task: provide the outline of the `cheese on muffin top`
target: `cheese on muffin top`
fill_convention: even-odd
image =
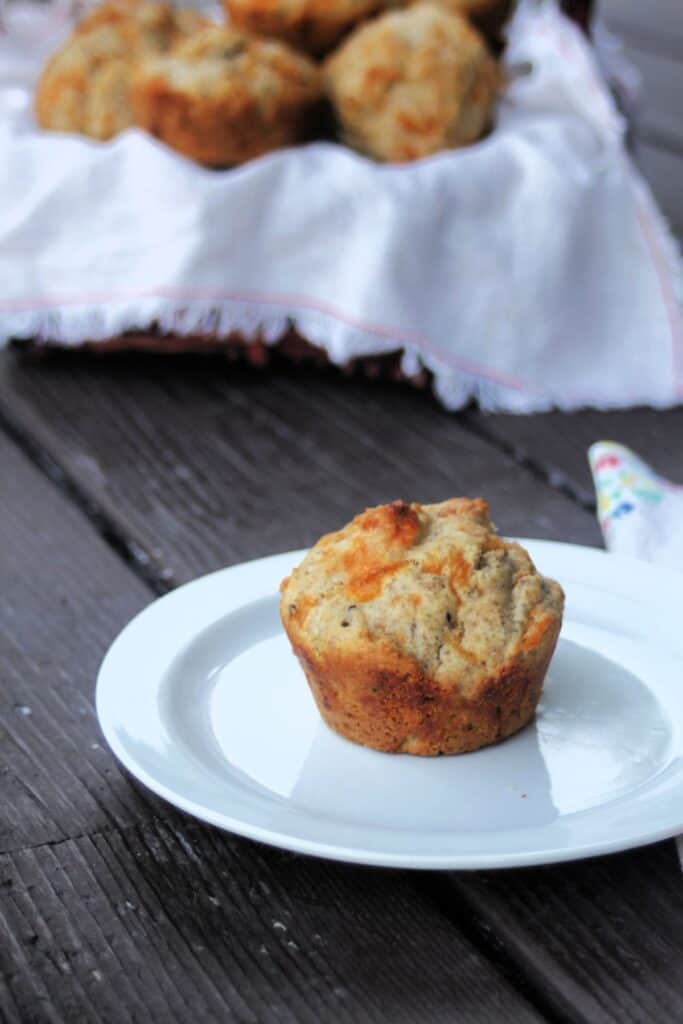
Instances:
[[[367,510],[341,530],[323,537],[282,585],[282,613],[292,640],[304,639],[308,650],[329,653],[332,647],[342,655],[370,642],[387,643],[399,654],[415,660],[424,674],[447,689],[456,685],[465,697],[526,649],[535,648],[548,630],[555,630],[562,615],[563,595],[560,585],[539,575],[526,551],[517,544],[503,540],[493,530],[485,500],[457,498],[430,506],[400,501]]]

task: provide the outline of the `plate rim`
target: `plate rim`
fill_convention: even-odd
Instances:
[[[157,796],[196,819],[233,834],[277,848],[330,860],[369,866],[421,870],[485,870],[514,868],[566,862],[633,849],[673,837],[683,832],[683,810],[679,822],[656,829],[645,827],[639,832],[634,831],[629,836],[540,849],[467,853],[452,851],[444,853],[396,852],[323,842],[286,832],[266,828],[238,817],[203,806],[159,780],[143,766],[119,739],[107,709],[110,665],[132,636],[145,626],[150,617],[158,614],[171,603],[184,601],[191,592],[227,579],[246,569],[253,573],[277,561],[294,564],[303,557],[308,549],[302,548],[272,554],[227,566],[191,580],[147,604],[119,632],[107,650],[98,672],[95,693],[95,707],[100,728],[108,745],[125,770]],[[544,549],[567,553],[567,549],[591,558],[599,556],[610,560],[610,564],[645,577],[666,577],[672,585],[683,588],[683,572],[582,544],[530,538],[508,538],[539,551]],[[254,598],[230,600],[226,591],[226,606],[218,617],[208,617],[202,626],[202,631]],[[498,836],[509,830],[498,829],[491,833]],[[184,643],[177,646],[174,659],[184,647]],[[160,680],[154,680],[152,690],[158,689]]]

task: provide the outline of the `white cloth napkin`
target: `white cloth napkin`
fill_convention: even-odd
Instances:
[[[658,563],[683,571],[683,486],[672,483],[659,475],[630,449],[614,442],[600,441],[589,448],[589,459],[596,490],[598,519],[609,551]],[[676,840],[679,859],[683,870],[683,835]]]
[[[380,166],[338,145],[319,143],[269,155],[238,169],[218,172],[201,169],[139,131],[130,131],[107,144],[38,131],[31,117],[31,85],[46,51],[64,34],[64,26],[46,18],[33,46],[27,29],[0,39],[0,340],[35,337],[70,345],[158,325],[179,334],[236,331],[274,343],[292,322],[335,362],[402,349],[404,371],[433,370],[437,395],[448,408],[459,408],[475,397],[485,408],[520,412],[587,405],[610,407],[641,403],[665,407],[683,399],[683,344],[680,258],[651,197],[623,147],[623,127],[587,41],[551,0],[522,0],[510,26],[505,59],[510,80],[490,136],[477,145],[405,166]]]

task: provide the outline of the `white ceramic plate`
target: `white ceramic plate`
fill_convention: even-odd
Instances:
[[[309,854],[366,864],[437,869],[472,869],[547,863],[620,850],[683,832],[683,576],[583,547],[523,540],[540,570],[562,582],[567,595],[565,622],[535,723],[500,745],[457,757],[423,758],[378,753],[338,738],[323,724],[278,620],[278,584],[304,554],[293,552],[236,566],[194,581],[153,603],[125,628],[106,655],[97,683],[97,710],[104,734],[119,759],[146,786],[178,807],[209,823],[260,841]]]

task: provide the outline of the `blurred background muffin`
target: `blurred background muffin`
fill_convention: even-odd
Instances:
[[[80,35],[86,34],[103,25],[116,25],[125,36],[128,44],[135,53],[162,52],[167,50],[179,39],[208,24],[210,20],[197,9],[178,7],[172,3],[164,3],[153,0],[107,0],[91,7],[76,26],[75,34]]]
[[[431,3],[420,3],[407,9],[387,13],[358,28],[325,63],[325,82],[346,140],[358,149],[381,160],[400,162],[423,157],[445,148],[457,147],[476,141],[488,127],[499,83],[498,67],[479,32],[463,16],[446,11]]]
[[[144,55],[165,52],[178,40],[206,25],[208,20],[193,10],[176,10],[169,5],[141,0],[111,0],[90,11],[63,45],[48,62],[39,80],[35,101],[36,118],[41,127],[58,131],[79,132],[104,141],[133,124],[133,116],[130,101],[130,80],[133,66]]]
[[[278,41],[254,37],[230,27],[216,25],[205,29],[177,46],[170,55],[150,58],[143,62],[133,78],[133,104],[136,123],[180,152],[202,163],[223,166],[240,163],[278,147],[301,141],[309,129],[312,113],[321,95],[320,76],[317,66],[306,56]]]
[[[452,13],[460,14],[468,17],[485,36],[490,43],[499,44],[501,39],[501,30],[512,10],[512,0],[429,0],[438,6]],[[411,6],[424,0],[389,0],[388,6],[399,7]]]
[[[132,126],[141,127],[180,152],[208,166],[233,166],[273,149],[317,137],[339,139],[379,160],[403,162],[476,141],[487,129],[499,82],[497,65],[480,33],[460,9],[475,16],[507,7],[507,0],[252,0],[223,0],[228,23],[220,25],[196,11],[149,0],[108,0],[89,9],[60,50],[48,61],[36,89],[35,111],[42,128],[81,133],[103,141]],[[310,58],[334,48],[321,72]]]
[[[385,5],[385,0],[223,0],[226,12],[234,25],[247,31],[277,38],[316,56],[330,51],[349,30]]]

